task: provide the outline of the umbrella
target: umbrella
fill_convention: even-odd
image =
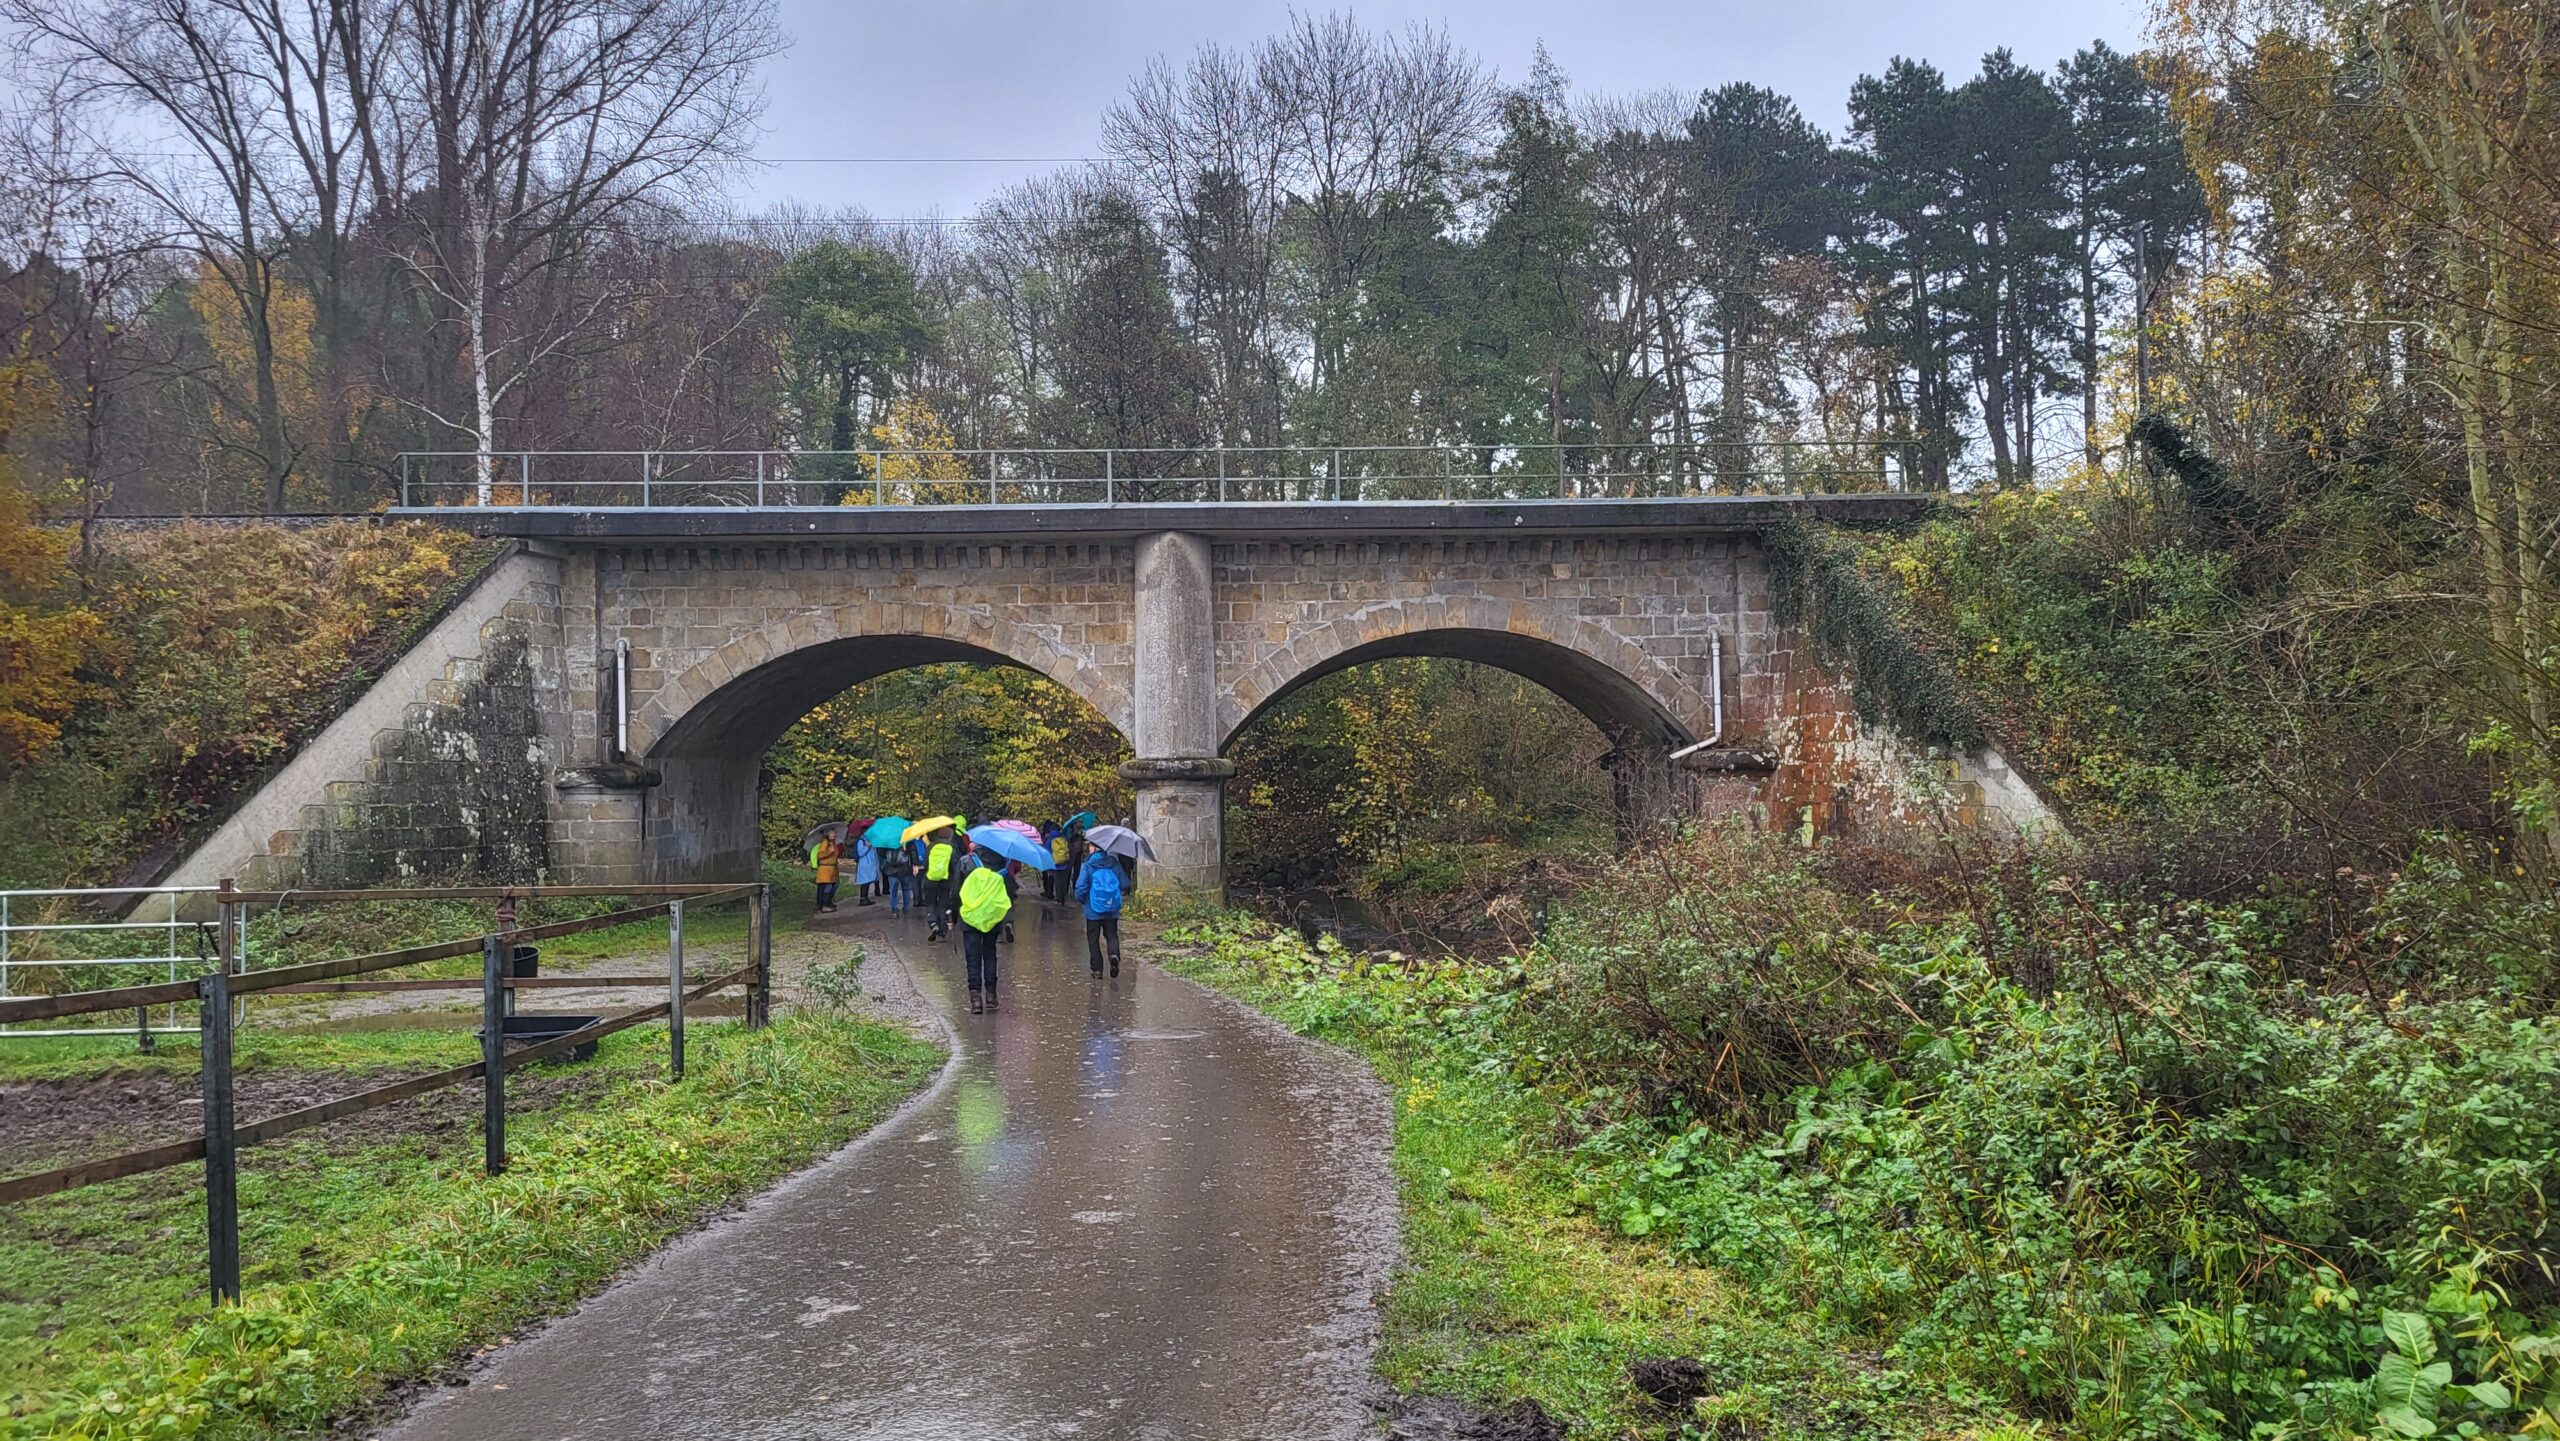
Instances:
[[[821,839],[832,836],[842,843],[849,825],[843,821],[830,821],[811,828],[804,836],[801,849],[804,854],[813,851]]]
[[[1017,833],[1038,842],[1046,842],[1038,827],[1030,823],[1016,819],[1005,819],[992,822],[994,826]]]
[[[1052,869],[1054,864],[1046,849],[1037,843],[1036,839],[1029,839],[1016,832],[994,824],[976,827],[968,833],[970,841],[978,848],[1038,870]]]
[[[1082,811],[1064,821],[1063,828],[1069,830],[1081,828],[1090,829],[1098,823],[1098,817],[1092,811]]]
[[[886,849],[895,847],[903,843],[908,821],[903,816],[887,815],[876,820],[864,831],[863,836],[875,849]]]
[[[1088,832],[1087,840],[1095,847],[1109,854],[1151,862],[1156,860],[1151,848],[1143,837],[1131,829],[1115,825],[1102,825]]]
[[[956,827],[955,818],[946,815],[932,817],[906,825],[899,837],[901,843],[911,841],[937,830]]]

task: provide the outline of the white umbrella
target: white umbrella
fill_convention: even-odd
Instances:
[[[1100,825],[1087,832],[1087,839],[1094,847],[1110,854],[1154,863],[1156,858],[1146,840],[1132,829],[1116,825]]]

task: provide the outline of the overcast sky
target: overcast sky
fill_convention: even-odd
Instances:
[[[964,214],[1004,183],[1098,151],[1098,117],[1151,55],[1183,56],[1205,41],[1242,46],[1286,24],[1288,0],[781,0],[781,19],[794,44],[768,67],[769,106],[759,156],[778,162],[738,177],[747,209],[789,199],[826,207],[859,205],[878,217]],[[1688,93],[1740,78],[1792,95],[1811,120],[1836,134],[1844,125],[1848,85],[1900,54],[1930,60],[1958,80],[2001,45],[2045,69],[2097,37],[2127,50],[2140,44],[2144,8],[2135,0],[1472,0],[1373,0],[1350,8],[1367,26],[1398,29],[1415,20],[1446,24],[1455,39],[1515,81],[1541,41],[1581,92],[1633,93],[1668,88]]]

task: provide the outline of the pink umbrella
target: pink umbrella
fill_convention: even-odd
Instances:
[[[1030,823],[1016,819],[1002,819],[992,823],[995,827],[1018,833],[1034,841],[1041,841],[1043,838],[1038,827]]]

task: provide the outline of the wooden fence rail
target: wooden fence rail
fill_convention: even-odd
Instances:
[[[758,1030],[770,1021],[771,895],[761,884],[620,889],[594,887],[426,888],[387,891],[239,892],[225,882],[218,897],[223,943],[215,972],[196,981],[80,992],[0,1003],[0,1021],[47,1018],[178,1000],[198,1001],[204,1133],[192,1138],[0,1180],[0,1204],[14,1203],[197,1161],[204,1164],[210,1289],[216,1301],[236,1301],[240,1293],[237,1154],[242,1148],[477,1079],[483,1083],[484,1171],[493,1176],[505,1169],[505,1075],[660,1017],[669,1021],[669,1079],[684,1079],[684,1012],[692,1004],[730,986],[746,987],[746,1024]],[[244,994],[476,988],[483,990],[482,1059],[243,1124],[233,1114],[233,1001]],[[478,937],[242,974],[231,969],[232,907],[280,896],[299,902],[478,898],[498,901],[497,929]],[[518,977],[509,974],[517,944],[612,927],[663,915],[669,919],[666,976]],[[667,999],[596,1020],[576,1030],[508,1051],[505,1043],[506,995],[524,989],[667,986]],[[683,919],[687,904],[714,904],[744,899],[750,908],[748,964],[705,980],[685,976]],[[657,904],[533,927],[514,925],[515,903],[528,897],[665,895]],[[476,952],[484,958],[480,978],[360,981],[339,979]]]

